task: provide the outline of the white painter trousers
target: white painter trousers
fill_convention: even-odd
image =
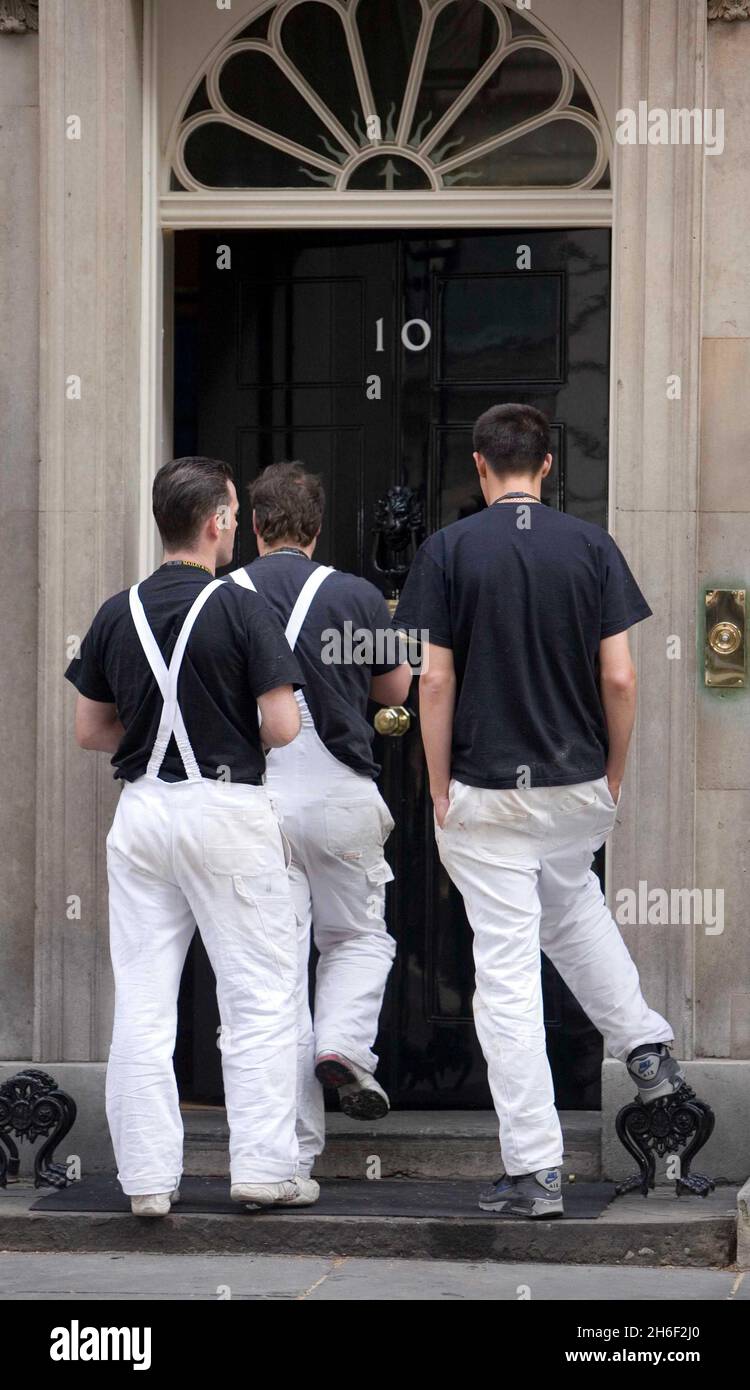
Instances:
[[[171,1191],[181,1178],[183,1159],[183,1133],[173,1061],[176,1036],[178,991],[185,958],[197,923],[216,977],[221,1028],[220,1043],[230,1141],[231,1182],[277,1182],[291,1178],[297,1170],[296,1111],[296,1014],[297,958],[296,926],[281,835],[264,787],[202,780],[168,783],[146,776],[123,788],[107,843],[111,951],[115,980],[115,1020],[106,1080],[106,1109],[123,1191],[129,1195]]]
[[[291,744],[268,753],[267,788],[293,853],[289,872],[299,934],[298,1015],[298,1107],[299,1173],[308,1175],[325,1142],[323,1089],[314,1074],[315,1056],[334,1050],[366,1070],[374,1073],[378,1060],[373,1050],[385,988],[397,946],[385,923],[385,884],[394,878],[382,848],[395,823],[373,779],[350,769],[331,754],[317,735],[304,699],[298,695],[303,722],[301,732]],[[313,1025],[309,1004],[308,966],[311,929],[319,955],[316,970]]]
[[[473,934],[476,977],[474,1016],[499,1124],[501,1153],[506,1173],[514,1175],[561,1165],[564,1147],[547,1056],[543,1016],[540,948],[545,952],[603,1038],[611,1055],[623,1061],[638,1044],[674,1040],[667,1021],[648,1007],[641,992],[638,973],[604,899],[598,879],[591,867],[592,857],[613,828],[617,809],[604,778],[578,785],[511,790],[480,789],[451,780],[449,809],[442,830],[435,823],[438,851],[445,869],[462,895]]]

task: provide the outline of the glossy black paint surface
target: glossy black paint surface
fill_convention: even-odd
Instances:
[[[498,401],[524,400],[544,410],[553,422],[555,465],[543,488],[546,503],[606,526],[609,374],[609,233],[601,230],[521,231],[501,233],[181,233],[176,238],[175,452],[214,454],[234,462],[242,506],[236,561],[246,562],[256,554],[244,488],[258,470],[274,460],[298,458],[322,475],[328,499],[327,519],[316,558],[380,582],[371,562],[375,503],[393,483],[410,485],[423,501],[427,532],[483,506],[472,458],[471,426],[481,412]],[[471,1015],[473,980],[471,937],[460,900],[436,859],[419,729],[416,685],[408,702],[416,717],[404,739],[378,738],[382,789],[397,822],[387,848],[397,879],[389,889],[389,924],[400,945],[382,1016],[379,1075],[394,1104],[410,1108],[483,1108],[492,1104]],[[602,1041],[546,959],[543,968],[548,1047],[559,1107],[597,1108]],[[177,1063],[183,1096],[210,1102],[222,1099],[213,974],[197,941],[183,983]],[[415,319],[429,326],[430,341],[423,350],[411,351],[402,343],[402,327]],[[231,270],[217,269],[217,245],[231,247]],[[375,373],[380,379],[381,399],[367,399],[366,383]],[[429,334],[414,322],[407,335],[418,346]]]

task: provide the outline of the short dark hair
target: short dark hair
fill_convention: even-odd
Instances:
[[[190,547],[195,544],[205,521],[221,507],[229,504],[228,482],[233,478],[231,466],[224,461],[200,456],[188,456],[172,460],[162,465],[155,476],[152,492],[153,514],[165,548]]]
[[[520,472],[537,474],[550,450],[551,433],[549,421],[543,413],[532,406],[510,403],[492,407],[477,419],[474,429],[474,449],[483,456],[493,473],[499,476]]]
[[[307,546],[320,531],[325,507],[325,494],[320,478],[306,470],[305,466],[300,460],[269,465],[249,486],[248,491],[250,502],[255,514],[257,530],[267,545],[289,537]]]

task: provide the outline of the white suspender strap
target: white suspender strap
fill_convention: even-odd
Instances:
[[[323,583],[331,574],[335,572],[333,568],[321,565],[310,575],[303,586],[292,610],[286,629],[286,635],[290,648],[294,650],[303,624],[318,590]]]
[[[237,584],[254,592],[257,592],[256,586],[250,578],[245,568],[241,568],[230,573],[229,578]]]
[[[163,707],[158,731],[147,769],[147,776],[157,778],[173,733],[189,781],[201,781],[201,773],[190,743],[177,699],[178,678],[190,633],[206,601],[222,584],[222,580],[214,580],[201,590],[185,617],[168,668],[147,619],[137,585],[132,586],[129,594],[131,614],[146,657],[163,698]]]

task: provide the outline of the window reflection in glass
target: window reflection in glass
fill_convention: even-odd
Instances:
[[[456,168],[443,174],[445,186],[474,187],[570,186],[585,178],[592,168],[596,158],[596,140],[589,128],[569,119],[559,119],[551,122]]]

